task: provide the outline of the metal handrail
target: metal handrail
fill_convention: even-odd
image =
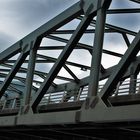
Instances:
[[[79,92],[78,92],[74,94],[74,90],[73,93],[73,95],[69,94],[68,93],[67,91],[54,93],[48,93],[45,95],[44,96],[39,105],[43,105],[59,103],[65,102],[65,99],[68,99],[67,102],[71,102],[85,100],[87,98],[88,94],[88,86],[86,86],[81,88],[80,88]],[[135,91],[137,91],[133,94],[139,94],[140,92],[140,79],[134,79],[133,81],[127,80],[128,81],[124,81],[120,84],[119,82],[113,95],[113,96],[115,95],[116,96],[120,96],[125,94],[125,95],[129,94],[129,90],[130,82],[134,82],[135,80],[136,84]],[[21,102],[22,102],[21,100],[23,99],[11,98],[13,99],[8,99],[4,101],[0,101],[0,108],[1,110],[9,108],[12,109],[16,108],[20,108]],[[100,92],[104,85],[102,84],[103,85],[99,85],[98,94],[100,94]],[[10,102],[14,102],[11,104],[10,106]],[[9,101],[9,106],[8,104]]]

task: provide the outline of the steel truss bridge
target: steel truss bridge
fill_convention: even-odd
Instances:
[[[61,140],[65,139],[78,140],[120,140],[124,139],[131,140],[140,140],[140,85],[139,73],[140,67],[140,57],[139,53],[140,47],[140,31],[133,31],[122,27],[107,23],[106,16],[112,16],[124,14],[129,14],[131,18],[136,12],[140,17],[140,8],[125,8],[111,9],[110,6],[113,1],[109,0],[81,0],[57,16],[34,31],[4,51],[0,53],[0,134],[0,139],[5,140],[22,140],[26,139],[33,140]],[[118,53],[115,49],[115,44],[111,46],[111,39],[109,49],[106,49],[103,40],[106,41],[105,35],[109,35],[113,36],[114,34],[120,36],[117,41],[123,40],[124,44]],[[110,56],[112,60],[117,58],[118,62],[106,68],[103,63],[103,59],[101,59],[103,55]],[[79,41],[83,36],[90,34],[93,38],[94,45],[88,45],[89,40],[87,38],[83,43]],[[83,59],[77,62],[77,57],[73,57],[73,51],[82,55]],[[89,65],[84,60],[85,58],[84,51],[90,56]],[[127,2],[134,4],[140,4],[140,0],[128,0]],[[69,29],[71,22],[75,22],[73,29]],[[77,69],[81,71],[81,76],[77,73]],[[51,40],[51,45],[46,43]],[[51,56],[46,54],[51,51]],[[125,48],[124,52],[120,51]],[[58,53],[60,55],[54,55]]]

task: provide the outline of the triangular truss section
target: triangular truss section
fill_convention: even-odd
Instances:
[[[140,95],[135,95],[138,91],[136,80],[139,73],[140,58],[138,54],[140,45],[140,32],[136,32],[106,23],[106,14],[131,13],[139,13],[140,9],[122,9],[124,10],[116,9],[108,9],[112,1],[110,0],[81,0],[57,16],[22,39],[1,53],[0,54],[0,76],[1,80],[0,89],[0,99],[8,94],[13,93],[19,94],[17,98],[21,98],[19,113],[22,117],[22,114],[27,114],[42,113],[60,111],[75,110],[72,114],[73,118],[77,121],[98,121],[98,119],[90,117],[95,114],[89,113],[93,108],[98,115],[98,111],[107,110],[114,112],[113,107],[114,106],[137,104],[138,100],[134,100]],[[104,38],[106,39],[105,33],[113,34],[114,33],[121,35],[125,45],[125,53],[116,52],[111,50],[113,47],[109,49],[104,48]],[[103,54],[117,58],[119,58],[116,64],[107,67],[106,68],[102,62],[104,58],[101,58]],[[128,90],[122,98],[121,96],[121,91],[119,92],[121,86],[125,83],[127,79],[130,82],[123,88]],[[105,120],[114,120],[119,118],[108,117],[110,118]],[[84,113],[88,112],[90,116],[86,118]],[[126,113],[124,115],[126,120],[131,118],[131,116],[126,117]],[[134,38],[132,42],[130,41],[129,36]],[[76,111],[79,110],[82,116],[77,117],[80,113]],[[131,101],[132,93],[135,97]],[[131,2],[139,3],[140,2],[132,0]],[[67,29],[72,25],[73,29]],[[102,87],[100,84],[104,79]],[[74,55],[75,62],[72,60]],[[102,117],[98,118],[101,122]],[[119,107],[118,112],[122,109]],[[86,43],[82,43],[84,39]],[[107,64],[112,60],[108,60]],[[71,118],[70,122],[74,120]],[[80,54],[83,59],[80,58]],[[91,42],[87,40],[91,40]]]

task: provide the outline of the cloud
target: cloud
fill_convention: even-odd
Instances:
[[[140,30],[140,24],[139,26],[140,20],[140,18],[138,14],[121,14],[123,15],[117,14],[119,15],[110,15],[108,19],[108,23],[112,23],[111,24],[119,26],[123,28],[138,32],[139,28]]]
[[[121,8],[119,9],[124,8],[133,8],[131,7],[135,8],[139,8],[139,4],[137,3],[131,2],[133,1],[125,0],[112,0],[111,6],[110,6],[112,9],[117,8]],[[121,2],[120,3],[120,1],[121,1]]]
[[[72,1],[66,0],[61,1],[59,0],[54,0],[56,1],[48,0],[11,0],[1,0],[0,3],[0,32],[2,32],[7,35],[7,41],[11,39],[10,38],[8,39],[8,35],[10,37],[16,38],[16,42],[17,41],[25,36],[43,24],[49,20],[53,17],[57,15],[63,11],[71,5],[76,2],[78,1],[76,0],[70,0]],[[5,41],[0,41],[3,42]]]
[[[0,32],[0,52],[4,50],[9,46],[15,42],[15,38],[3,32]]]
[[[50,19],[63,11],[71,5],[80,0],[28,0],[1,0],[0,3],[0,19],[1,17],[0,24],[0,51],[11,45],[23,37],[43,24]],[[131,17],[129,13],[124,15],[112,15],[108,16],[107,22],[118,26],[128,28],[137,31],[139,28],[140,18],[137,14],[133,14]],[[125,8],[123,7],[131,8],[131,7],[136,5],[136,4],[132,2],[128,2],[128,0],[119,1],[117,0],[113,0],[111,6],[111,8]],[[120,40],[120,36],[116,36],[112,35],[114,36],[109,36],[107,40],[111,43],[113,39],[113,43],[117,44],[121,47],[120,41],[118,44],[118,40]],[[89,36],[84,37],[84,42],[86,42],[86,40],[89,40]],[[92,43],[94,41],[91,41],[91,45]],[[70,29],[70,25],[68,28]]]
[[[10,20],[14,22],[15,22],[15,29],[17,25],[18,30],[19,28],[24,31],[30,31],[36,28],[44,23],[61,12],[65,9],[69,7],[70,5],[76,1],[76,0],[69,1],[69,0],[62,1],[58,0],[53,1],[51,0],[19,0],[15,0],[11,1],[8,1],[8,5],[7,6],[4,4],[5,5],[3,10],[1,10],[3,14],[1,14],[1,17],[3,17],[6,15],[7,19],[8,17],[10,22]]]
[[[134,14],[127,13],[129,14],[118,14],[108,15],[107,18],[107,22],[121,27],[124,28],[138,32],[138,31],[140,27],[139,22],[140,24],[140,18],[139,13],[137,14],[132,13]],[[120,9],[131,8],[129,9],[134,8],[139,8],[139,4],[126,0],[121,1],[121,2],[118,0],[113,0],[111,5],[110,9]]]

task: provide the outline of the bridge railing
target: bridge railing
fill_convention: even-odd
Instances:
[[[86,99],[88,95],[88,86],[83,86],[85,87],[81,87],[80,90],[67,91],[52,93],[48,93],[45,95],[44,96],[39,105],[40,107],[41,105],[56,104],[66,102],[71,102],[82,101]],[[121,82],[119,82],[113,94],[112,93],[112,97],[116,96],[120,96],[132,94],[139,94],[140,92],[140,79],[136,79],[132,81],[129,80]],[[22,103],[22,99],[16,98],[10,98],[12,99],[7,99],[3,101],[0,101],[0,110],[9,109],[18,109]],[[130,93],[130,83],[133,82],[135,86],[135,93]],[[99,89],[98,90],[100,95],[100,91],[104,85],[102,84],[103,85],[99,85]]]
[[[45,95],[40,104],[41,105],[52,104],[57,103],[68,102],[72,102],[81,100],[85,100],[88,95],[88,86],[87,86],[80,88],[80,90],[75,92],[76,91],[67,92],[67,91],[55,93],[50,93]],[[114,96],[120,96],[132,94],[139,94],[140,92],[140,79],[134,79],[133,81],[128,80],[121,82],[119,82],[113,94],[111,95]],[[135,92],[131,93],[130,90],[130,83],[134,83],[134,87],[131,88],[135,88]],[[102,88],[103,88],[104,84],[100,85],[99,84],[98,93],[99,95]]]
[[[20,100],[19,98],[11,98],[9,99],[5,99],[7,100],[0,101],[0,108],[1,110],[10,109],[16,109],[20,108],[20,103],[21,105]]]

